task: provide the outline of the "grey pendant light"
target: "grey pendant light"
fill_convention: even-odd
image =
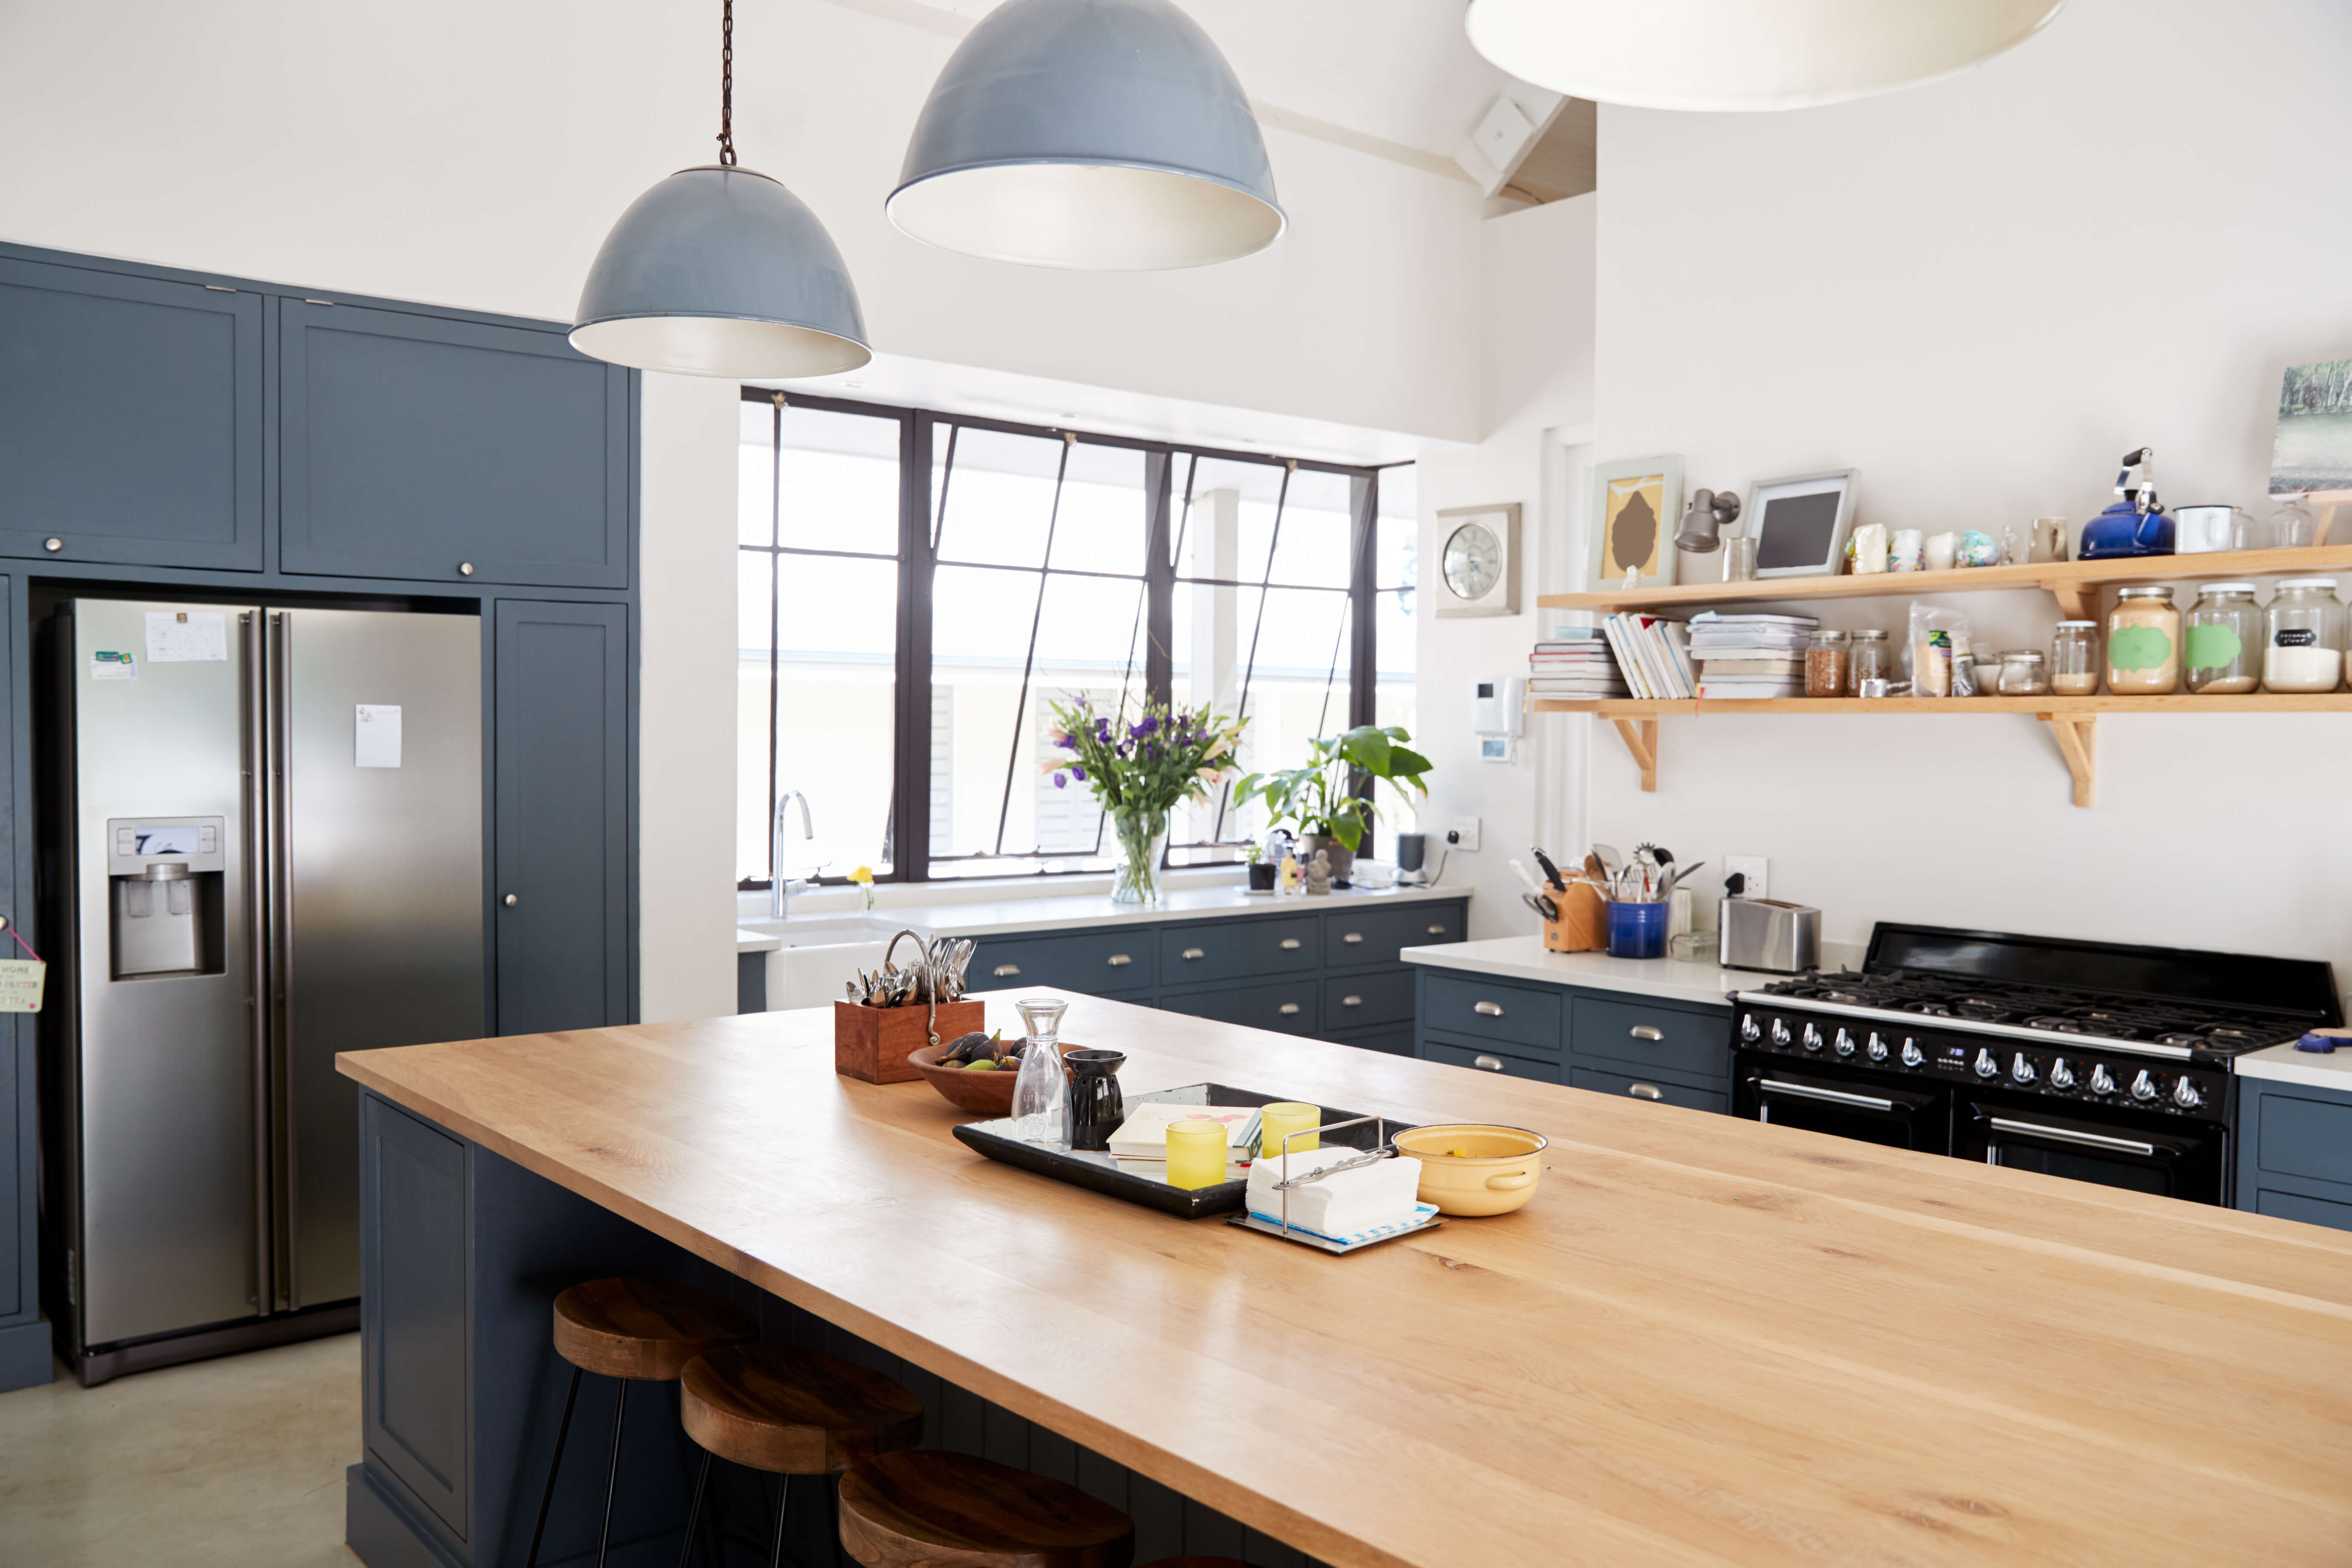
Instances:
[[[771,177],[738,166],[731,137],[731,0],[725,0],[722,15],[722,96],[719,163],[680,170],[649,189],[627,208],[607,236],[585,280],[569,342],[586,355],[635,368],[740,379],[818,376],[856,369],[872,359],[859,303],[847,268],[824,226],[808,207]]]
[[[981,21],[950,58],[920,113],[887,214],[902,231],[936,246],[989,258],[1068,268],[1125,270],[1185,268],[1234,259],[1272,245],[1286,226],[1259,127],[1238,80],[1209,36],[1169,0],[1008,0]]]

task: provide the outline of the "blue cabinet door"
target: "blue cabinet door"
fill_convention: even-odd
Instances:
[[[283,440],[280,565],[288,573],[611,588],[627,586],[630,470],[629,372],[577,354],[557,332],[448,321],[427,315],[285,300],[281,306],[278,357]]]
[[[0,259],[0,552],[56,560],[250,570],[262,566],[264,445],[262,295],[64,266]]]
[[[469,1537],[472,1465],[469,1423],[470,1211],[467,1147],[448,1134],[370,1093],[360,1102],[360,1139],[363,1385],[362,1433],[365,1454],[456,1539]]]
[[[627,619],[624,605],[501,600],[496,605],[494,659],[496,876],[492,889],[496,926],[498,1028],[501,1035],[551,1032],[627,1021],[630,1008],[627,942]]]

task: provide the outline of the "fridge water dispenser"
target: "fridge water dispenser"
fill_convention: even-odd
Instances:
[[[108,833],[112,978],[118,979],[224,973],[222,919],[226,859],[224,818],[215,816],[162,819],[109,819]]]

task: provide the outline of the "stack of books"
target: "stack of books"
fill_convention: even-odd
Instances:
[[[1803,696],[1805,648],[1817,622],[1813,617],[1760,614],[1725,615],[1709,611],[1695,616],[1690,626],[1690,657],[1698,664],[1696,696],[1708,700],[1796,698]]]
[[[1535,644],[1529,658],[1528,695],[1534,699],[1580,700],[1625,698],[1633,695],[1600,627],[1587,625],[1564,625],[1553,628],[1550,639]]]
[[[1658,616],[1630,612],[1609,616],[1601,628],[1634,697],[1654,700],[1687,699],[1696,695],[1689,626]]]

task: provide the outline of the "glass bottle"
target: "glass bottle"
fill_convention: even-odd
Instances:
[[[2057,624],[2047,663],[2052,690],[2055,694],[2074,696],[2096,694],[2101,679],[2097,623],[2084,620],[2065,620]]]
[[[2271,692],[2319,693],[2334,691],[2342,681],[2346,640],[2346,607],[2336,598],[2336,578],[2305,578],[2283,580],[2265,616],[2263,687]]]
[[[1066,1068],[1057,1044],[1058,1027],[1068,1004],[1055,998],[1024,998],[1015,1003],[1027,1032],[1013,1094],[1014,1136],[1028,1142],[1064,1144],[1068,1139],[1067,1115],[1068,1093]]]
[[[1890,680],[1894,678],[1892,651],[1887,634],[1884,629],[1865,629],[1853,632],[1850,638],[1846,683],[1843,696],[1860,696],[1862,682],[1868,679]]]
[[[2197,601],[2185,618],[2183,664],[2187,688],[2193,694],[2238,694],[2254,692],[2260,685],[2264,643],[2264,619],[2252,583],[2232,582],[2203,584]]]
[[[2179,688],[2181,616],[2168,585],[2127,587],[2121,590],[2107,624],[2106,685],[2111,693],[2125,695],[2163,695],[2175,693]]]
[[[1848,682],[1848,634],[1843,630],[1819,629],[1812,633],[1805,659],[1804,695],[1808,698],[1834,698],[1845,694]]]
[[[2036,696],[2047,694],[2051,689],[2045,675],[2045,658],[2041,651],[2032,649],[2007,650],[2000,656],[1997,694],[2003,696]]]
[[[2290,496],[2272,515],[2267,523],[2267,542],[2270,548],[2296,548],[2311,546],[2316,542],[2316,516],[2300,496]]]

